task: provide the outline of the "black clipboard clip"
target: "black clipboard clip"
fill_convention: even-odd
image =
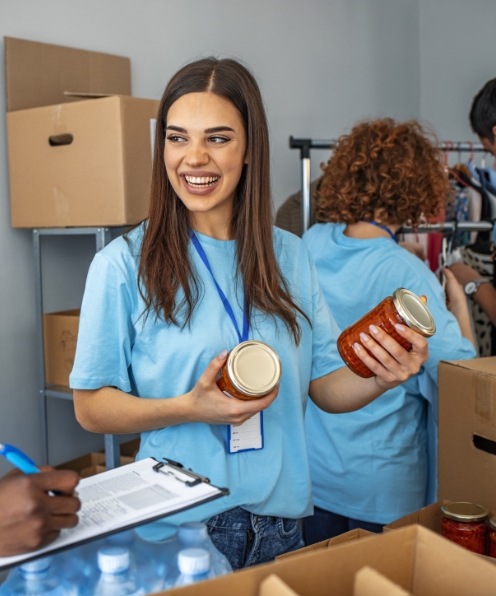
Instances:
[[[182,464],[164,457],[163,462],[159,462],[153,466],[153,470],[158,473],[161,473],[172,476],[177,480],[185,484],[186,486],[191,487],[195,486],[203,482],[210,484],[210,479],[195,473],[190,469],[185,469]],[[176,473],[178,472],[191,478],[193,480],[185,480]]]

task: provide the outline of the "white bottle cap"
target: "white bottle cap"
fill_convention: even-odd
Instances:
[[[180,542],[186,545],[191,546],[208,538],[208,533],[206,524],[199,522],[185,522],[180,525],[178,531],[178,537]]]
[[[24,564],[19,567],[23,572],[30,573],[40,573],[48,570],[50,566],[51,559],[48,557],[44,557]]]
[[[195,548],[181,550],[178,555],[178,566],[181,573],[187,575],[197,575],[207,573],[210,568],[210,556],[209,552],[203,549]]]
[[[123,547],[105,547],[98,550],[98,568],[104,573],[114,574],[123,572],[129,569],[130,565],[130,554],[128,549]]]

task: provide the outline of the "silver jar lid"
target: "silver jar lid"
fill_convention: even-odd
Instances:
[[[396,309],[405,322],[407,326],[425,337],[430,337],[434,335],[436,330],[436,326],[433,318],[429,310],[423,301],[415,293],[403,288],[399,288],[393,294],[393,301]]]
[[[468,502],[454,502],[443,505],[441,508],[443,515],[453,520],[463,522],[470,522],[481,521],[487,518],[489,513],[488,509],[480,505]]]
[[[277,386],[280,381],[282,370],[281,362],[276,352],[269,346],[261,341],[253,340],[248,340],[237,345],[230,353],[227,362],[227,372],[235,388],[242,393],[251,397],[261,397],[269,393]]]

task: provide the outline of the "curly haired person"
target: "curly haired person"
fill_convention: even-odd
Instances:
[[[434,447],[435,435],[435,391],[428,391],[437,381],[437,368],[440,360],[467,359],[475,356],[466,300],[461,287],[451,273],[447,272],[448,309],[445,294],[436,277],[420,259],[397,244],[395,233],[403,224],[415,225],[435,217],[448,196],[449,186],[442,164],[442,156],[433,139],[417,121],[399,123],[391,119],[361,122],[340,139],[324,171],[317,198],[317,222],[302,238],[314,259],[323,294],[342,331],[401,286],[426,297],[438,331],[429,341],[429,357],[421,372],[402,385],[387,392],[363,409],[341,415],[327,414],[309,401],[306,414],[306,432],[315,508],[315,514],[304,519],[306,543],[311,544],[357,527],[379,532],[384,525],[428,504],[435,463]]]

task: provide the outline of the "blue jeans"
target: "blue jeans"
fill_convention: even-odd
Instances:
[[[334,537],[356,528],[361,528],[376,533],[381,533],[383,529],[383,525],[375,523],[358,520],[327,511],[316,506],[314,508],[314,515],[303,519],[305,540],[306,545],[311,545]]]
[[[297,520],[277,517],[255,515],[239,507],[237,507],[210,518],[207,522],[207,526],[210,537],[216,548],[227,557],[234,570],[271,561],[278,555],[304,547],[304,544]]]

